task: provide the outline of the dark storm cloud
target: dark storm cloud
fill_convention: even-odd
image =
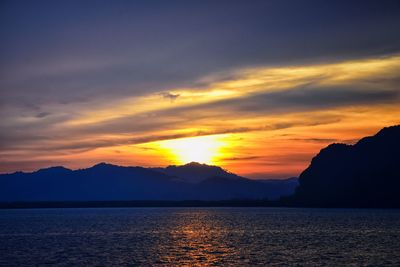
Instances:
[[[109,99],[167,90],[171,88],[191,86],[199,79],[212,73],[249,66],[271,64],[293,64],[306,61],[325,61],[388,54],[399,51],[400,5],[398,1],[254,1],[157,1],[122,1],[34,1],[2,1],[1,6],[0,34],[2,38],[0,48],[1,70],[1,93],[5,101],[12,96],[20,96],[34,103],[43,104],[55,101],[73,101],[77,96],[93,99],[100,98]]]
[[[161,95],[161,96],[166,99],[169,99],[171,102],[177,99],[180,95],[181,94],[175,94],[168,92],[163,92],[159,94]]]
[[[52,114],[48,112],[41,112],[37,114],[36,113],[36,118],[43,118],[48,116]]]
[[[248,97],[248,98],[223,101],[215,105],[228,107],[239,112],[263,112],[281,113],[296,112],[317,109],[317,110],[326,108],[367,104],[388,103],[393,103],[399,100],[400,93],[396,90],[376,91],[372,91],[360,89],[334,88],[304,88],[261,94]]]
[[[280,91],[256,94],[245,97],[235,98],[223,100],[187,107],[182,107],[159,112],[164,115],[171,114],[180,115],[184,116],[188,114],[204,114],[211,117],[226,116],[229,114],[235,114],[235,116],[254,114],[259,115],[283,114],[326,109],[345,106],[355,106],[369,104],[376,104],[395,103],[400,101],[400,89],[372,90],[358,88],[338,87],[333,88],[315,87],[303,87]]]
[[[318,111],[338,107],[399,102],[399,91],[391,88],[398,88],[399,81],[398,74],[378,75],[365,80],[370,89],[348,86],[325,88],[311,86],[276,92],[266,92],[217,101],[210,97],[205,104],[198,104],[195,99],[186,107],[179,106],[185,99],[185,90],[206,90],[215,82],[235,80],[235,71],[255,67],[306,65],[372,57],[383,57],[400,52],[400,1],[394,1],[148,1],[1,1],[0,6],[0,149],[1,160],[13,167],[19,161],[29,167],[42,163],[30,161],[34,156],[75,153],[108,146],[129,145],[169,139],[224,133],[239,133],[336,123],[341,117],[314,117],[301,121],[295,120],[267,121],[262,125],[239,126],[235,119],[310,111]],[[157,103],[148,103],[154,110],[143,112],[132,105],[129,110],[118,110],[119,103],[131,98],[150,95],[171,100],[170,107],[157,110]],[[101,118],[102,108],[116,113],[112,119]],[[95,122],[85,121],[88,110],[96,118]],[[86,122],[72,124],[80,119]],[[375,91],[370,88],[373,84],[377,86]],[[205,129],[189,131],[184,129]]]

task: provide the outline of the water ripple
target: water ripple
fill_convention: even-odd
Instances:
[[[31,210],[0,210],[0,266],[172,266],[373,266],[400,266],[400,211],[394,210],[287,209],[281,208],[133,208],[117,209],[53,209]]]

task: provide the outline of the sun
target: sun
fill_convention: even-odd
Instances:
[[[197,162],[207,164],[214,164],[216,159],[221,153],[221,149],[225,144],[221,137],[214,135],[206,136],[185,138],[163,141],[161,144],[161,146],[169,150],[170,153],[175,156],[175,161],[180,164],[183,164],[191,162]]]

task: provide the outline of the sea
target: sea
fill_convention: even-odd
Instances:
[[[20,209],[0,210],[0,266],[336,266],[400,266],[400,210],[356,209],[273,208],[240,208],[236,207],[188,208],[112,208]]]

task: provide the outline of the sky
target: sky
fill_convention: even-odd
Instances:
[[[73,169],[88,167],[102,161],[120,165],[158,166],[178,165],[193,161],[221,166],[230,171],[251,178],[285,178],[299,175],[322,148],[333,142],[353,144],[361,137],[374,134],[383,127],[400,123],[400,1],[256,1],[121,1],[19,1],[0,1],[0,173],[34,170],[45,167],[62,165]]]

